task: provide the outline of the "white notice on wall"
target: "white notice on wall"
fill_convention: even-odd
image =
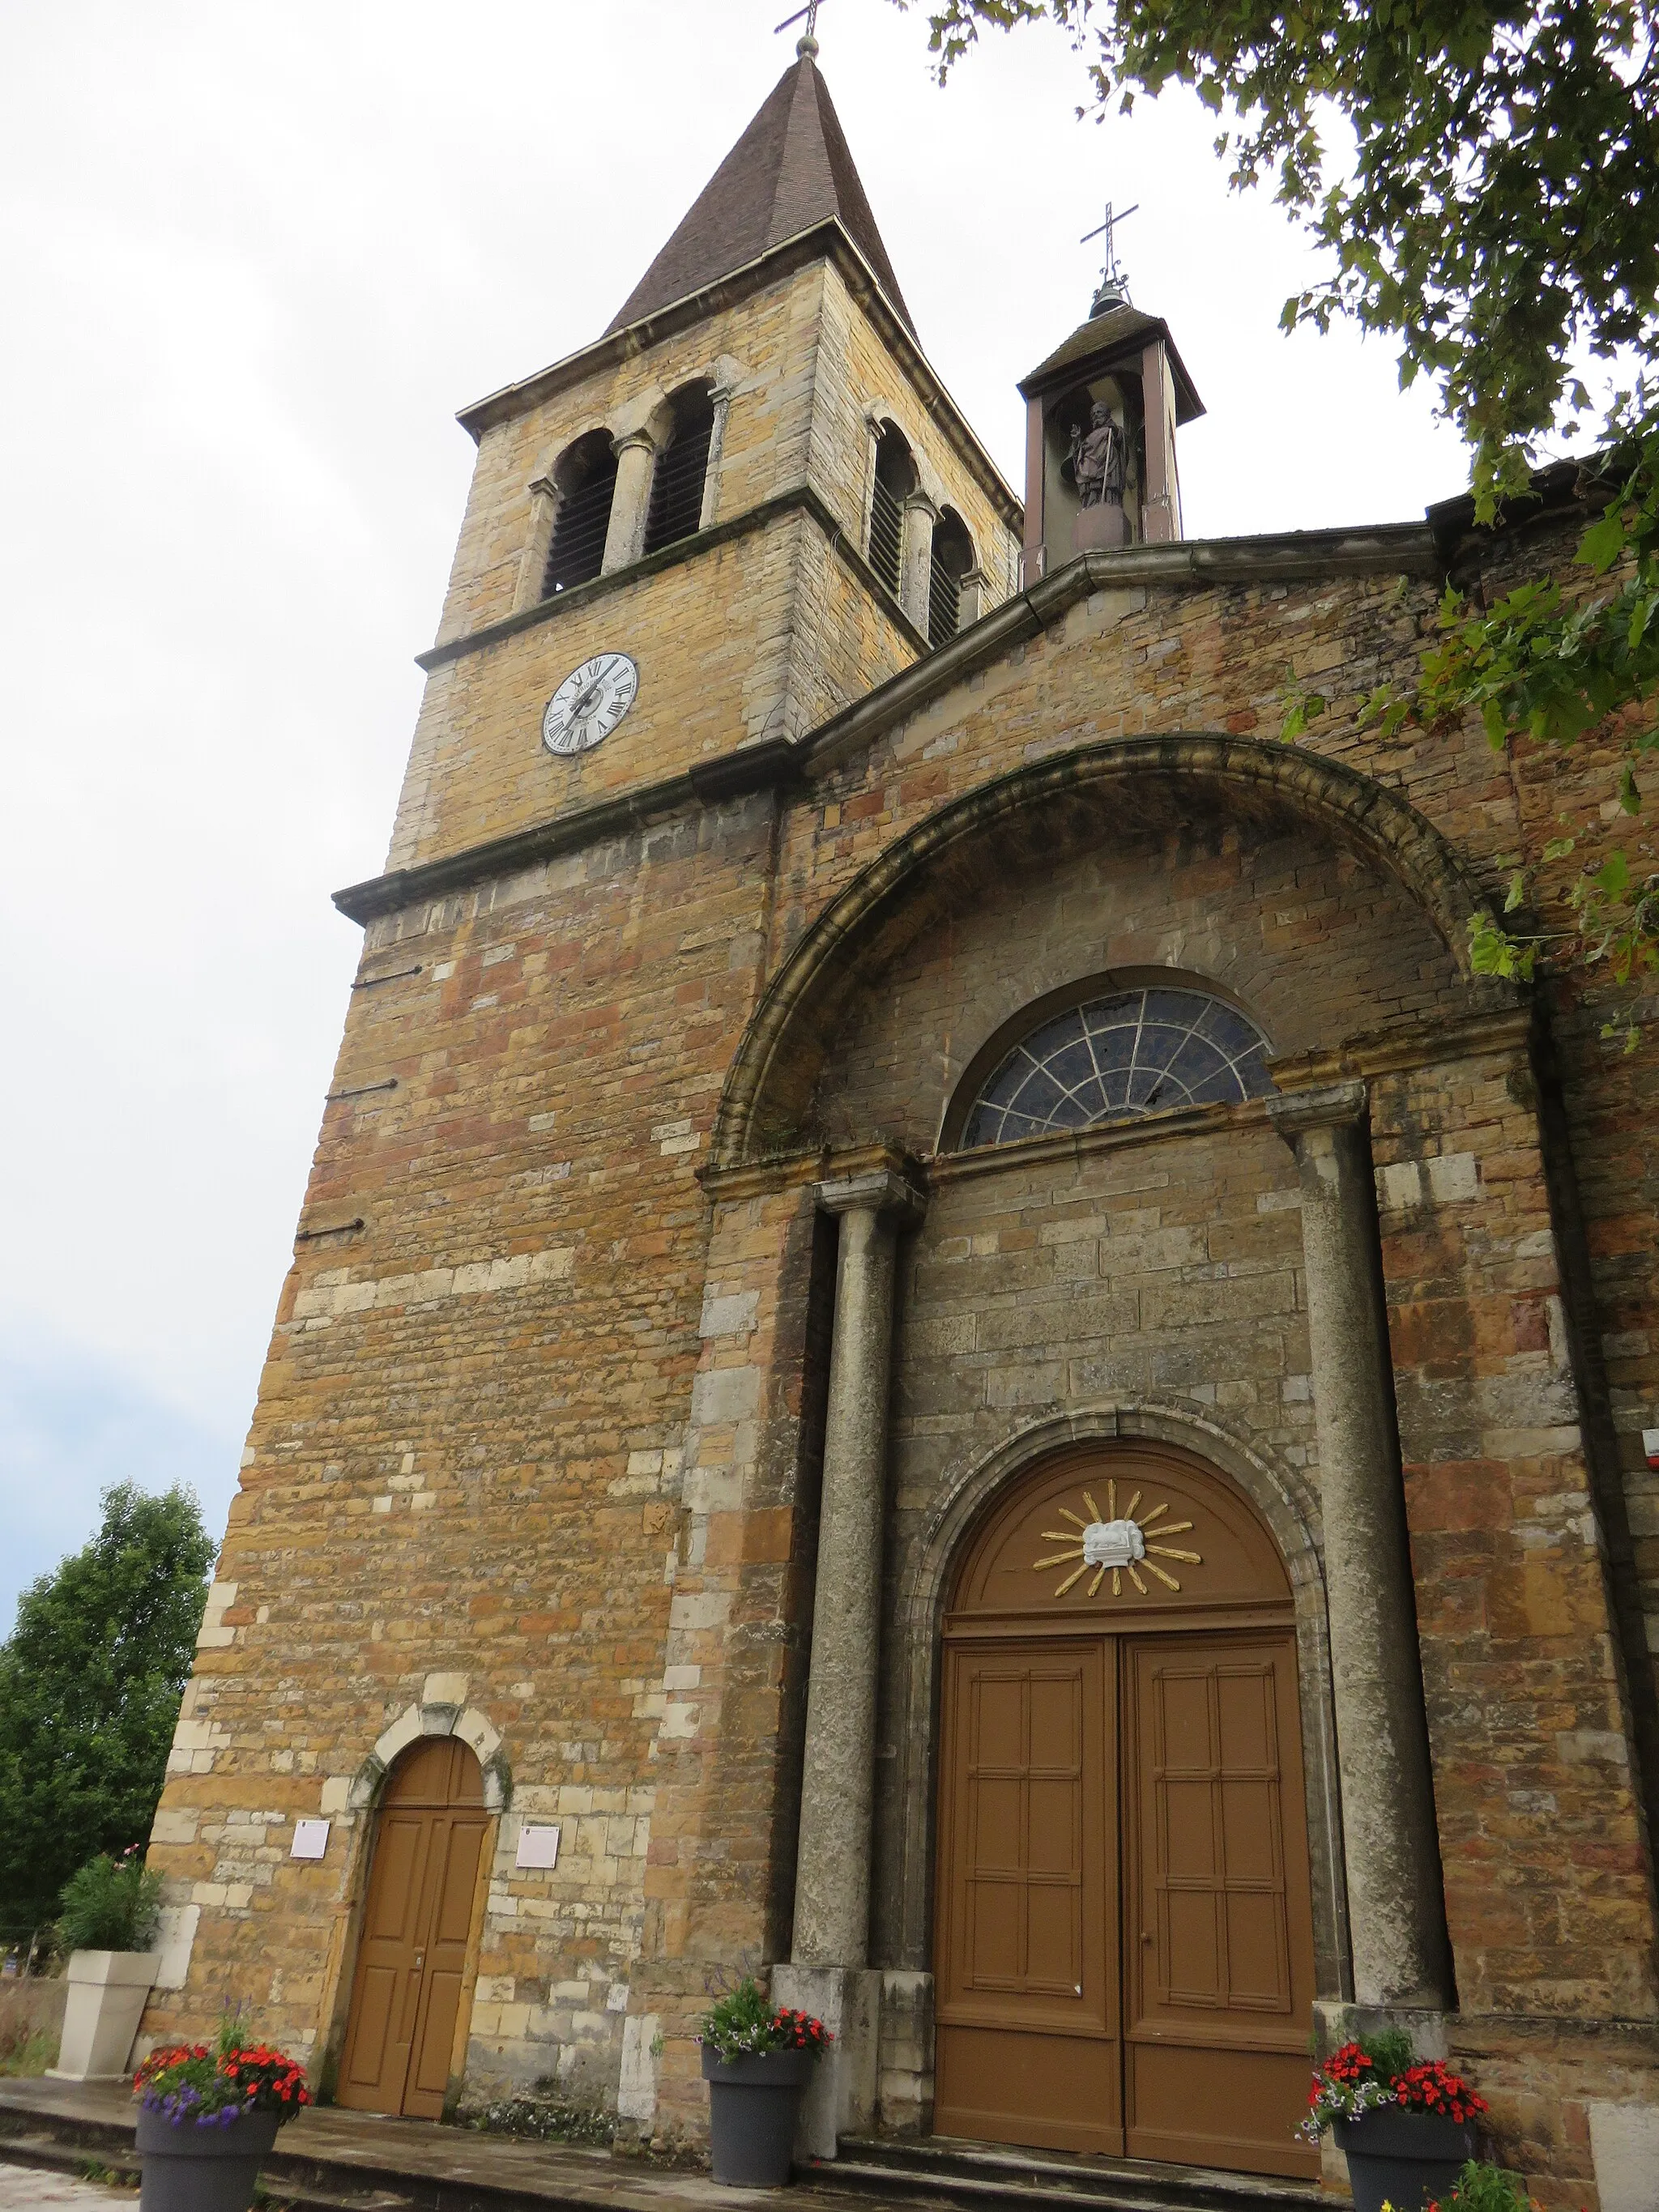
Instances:
[[[556,1864],[560,1832],[558,1826],[526,1825],[520,1828],[514,1864],[520,1869],[552,1869]]]
[[[295,1859],[321,1860],[325,1854],[331,1824],[326,1819],[302,1818],[295,1820],[290,1855]]]

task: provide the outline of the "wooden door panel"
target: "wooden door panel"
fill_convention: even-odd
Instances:
[[[1115,1813],[1109,1738],[1114,1734],[1107,1650],[1097,1641],[1090,1644],[971,1647],[947,1650],[941,1775],[939,1920],[935,2125],[941,2132],[1073,2149],[1121,2149],[1115,1920],[1104,1909]]]
[[[402,2108],[418,1999],[417,1931],[430,1855],[431,1836],[427,1817],[412,1811],[389,1809],[380,1816],[337,2100],[351,2107],[395,2113]]]
[[[1284,1631],[1139,1638],[1125,1648],[1124,1771],[1127,2142],[1131,2154],[1289,2174],[1316,2172],[1317,2160],[1292,2133],[1304,2107],[1313,1988],[1310,1903],[1301,1768],[1294,1637]]]
[[[430,2118],[441,2118],[465,1991],[466,1960],[481,1855],[488,1827],[477,1763],[465,1747],[446,1741],[419,1746],[395,1771],[379,1819],[337,2095],[344,2106]]]
[[[402,2109],[414,2118],[441,2118],[447,2087],[464,1980],[465,1960],[485,1821],[474,1814],[438,1815],[434,1826],[424,1959],[412,2060]]]

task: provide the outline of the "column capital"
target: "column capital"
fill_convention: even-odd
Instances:
[[[530,481],[526,488],[528,495],[532,497],[544,496],[556,501],[559,495],[557,486],[550,472],[544,472]]]
[[[921,1219],[927,1200],[902,1176],[888,1168],[878,1168],[820,1182],[817,1187],[817,1200],[821,1210],[836,1215],[857,1211],[896,1215],[902,1224]]]
[[[1266,1102],[1269,1119],[1279,1133],[1292,1146],[1299,1135],[1316,1127],[1340,1127],[1363,1124],[1368,1113],[1369,1087],[1364,1081],[1354,1079],[1316,1085],[1268,1096]]]
[[[611,441],[612,452],[618,459],[629,450],[641,450],[653,457],[657,450],[655,443],[647,430],[640,428],[613,437]]]

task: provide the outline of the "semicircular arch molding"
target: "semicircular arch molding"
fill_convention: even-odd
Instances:
[[[1194,1407],[1178,1401],[1127,1397],[1076,1406],[1022,1423],[946,1481],[930,1516],[908,1550],[899,1577],[896,1705],[901,1717],[893,1783],[899,1864],[887,1871],[897,1902],[896,1956],[903,1966],[925,1970],[931,1963],[932,1880],[936,1787],[934,1731],[944,1617],[953,1581],[1000,1500],[1036,1467],[1069,1448],[1139,1442],[1174,1447],[1237,1489],[1269,1530],[1289,1579],[1295,1620],[1318,1990],[1322,1998],[1340,1999],[1351,1993],[1346,1881],[1342,1863],[1339,1775],[1330,1670],[1326,1585],[1318,1498],[1303,1473]]]
[[[404,1750],[424,1737],[453,1737],[467,1745],[477,1759],[483,1773],[485,1810],[496,1814],[507,1810],[511,1796],[511,1774],[500,1734],[483,1712],[471,1706],[440,1702],[411,1702],[381,1734],[352,1778],[346,1800],[349,1811],[368,1811],[378,1804],[392,1765]]]
[[[908,905],[922,913],[956,870],[968,868],[979,848],[1039,838],[1099,839],[1109,819],[1121,822],[1137,790],[1146,797],[1140,812],[1172,814],[1199,799],[1223,800],[1233,816],[1298,819],[1358,854],[1401,885],[1444,945],[1475,1009],[1516,1003],[1516,987],[1472,974],[1468,953],[1469,925],[1488,908],[1443,836],[1399,794],[1346,765],[1297,748],[1210,732],[1101,742],[1073,749],[999,778],[933,813],[872,861],[807,929],[770,984],[742,1039],[722,1095],[710,1149],[714,1167],[732,1167],[799,1143],[818,1072],[833,1048],[836,1022],[863,963]]]

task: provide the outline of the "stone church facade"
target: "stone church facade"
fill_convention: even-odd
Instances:
[[[659,2144],[702,2130],[695,2016],[746,1965],[838,2028],[807,2122],[820,2155],[848,2135],[951,2136],[1310,2178],[1318,2160],[1295,2140],[1312,2039],[1401,2016],[1489,2098],[1499,2148],[1551,2205],[1609,2205],[1659,2141],[1659,2013],[1650,1823],[1659,1778],[1659,1324],[1655,1045],[1616,1051],[1578,986],[1527,991],[1470,972],[1469,924],[1568,815],[1595,821],[1605,761],[1493,753],[1477,727],[1382,741],[1356,714],[1376,682],[1411,674],[1446,576],[1480,589],[1567,561],[1580,518],[1566,482],[1494,533],[1454,501],[1420,525],[1199,542],[1182,537],[1175,434],[1200,404],[1165,326],[1115,294],[1030,378],[1027,497],[1017,501],[925,360],[809,46],[603,337],[464,414],[478,460],[385,872],[338,895],[364,951],[150,1856],[169,1877],[167,1953],[146,2034],[201,2029],[239,2002],[341,2102],[429,2118],[499,2086],[552,2077]],[[1121,433],[1124,482],[1095,499],[1076,436],[1100,405]],[[1318,684],[1333,707],[1298,744],[1277,738],[1287,684]]]

